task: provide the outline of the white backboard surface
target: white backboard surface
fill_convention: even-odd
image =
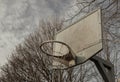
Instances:
[[[71,26],[64,29],[56,34],[55,39],[55,40],[63,42],[69,45],[70,47],[73,51],[77,57],[77,62],[78,64],[81,63],[85,62],[87,60],[94,55],[96,54],[94,53],[96,53],[102,49],[102,41],[101,26],[101,10],[99,9],[91,13],[82,19],[72,25]],[[55,48],[54,47],[55,51],[60,49],[57,46],[57,44]],[[65,51],[64,48],[64,47],[61,49]]]

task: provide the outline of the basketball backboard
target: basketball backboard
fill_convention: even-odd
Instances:
[[[102,42],[101,25],[101,11],[102,10],[98,9],[94,11],[83,18],[70,26],[62,30],[56,34],[54,40],[66,43],[71,49],[74,54],[75,54],[76,58],[76,60],[74,61],[72,61],[73,63],[69,66],[73,66],[74,65],[83,63],[93,56],[99,51],[102,49]],[[54,45],[54,51],[60,51],[60,48],[63,52],[67,52],[66,47],[65,49],[63,45],[63,47],[59,45]],[[59,63],[59,64],[61,63],[57,61],[53,61],[53,64],[56,65]],[[58,54],[56,53],[56,55],[60,55]],[[67,63],[71,62],[71,61],[70,61]],[[63,62],[62,64],[64,64]]]

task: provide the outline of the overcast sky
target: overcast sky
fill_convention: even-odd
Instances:
[[[25,37],[37,27],[39,23],[39,20],[55,15],[60,16],[62,15],[63,16],[68,9],[70,5],[72,0],[0,0],[0,65],[4,65],[7,59],[7,58],[11,53],[15,47],[17,45],[23,41],[24,37]]]

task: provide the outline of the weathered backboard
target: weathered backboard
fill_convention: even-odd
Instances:
[[[99,9],[91,13],[77,22],[72,25],[71,26],[64,29],[56,34],[55,39],[56,41],[60,41],[65,43],[69,45],[72,50],[75,54],[77,59],[74,61],[77,61],[76,64],[84,63],[86,61],[94,55],[99,51],[102,49],[102,41],[101,26],[101,10]],[[61,49],[65,52],[66,51],[63,47],[59,45],[55,45],[54,49],[55,51],[59,51],[61,47]],[[54,61],[53,64],[59,64]]]

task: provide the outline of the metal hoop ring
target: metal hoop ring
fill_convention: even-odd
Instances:
[[[58,57],[60,56],[55,56],[51,54],[46,52],[46,51],[43,50],[42,46],[43,46],[48,43],[59,43],[66,46],[68,49],[70,53],[71,48],[65,43],[60,41],[53,40],[49,40],[47,41],[46,41],[42,43],[41,43],[40,47],[41,51],[49,56]]]

